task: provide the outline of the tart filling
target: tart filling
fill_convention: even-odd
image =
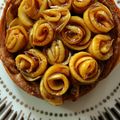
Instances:
[[[115,66],[118,61],[120,54],[120,25],[119,27],[120,18],[119,20],[120,15],[119,11],[115,5],[113,1],[105,0],[81,0],[83,1],[75,0],[16,0],[8,0],[5,7],[2,19],[0,23],[0,51],[1,49],[0,57],[3,62],[6,69],[12,80],[25,91],[32,95],[43,99],[47,101],[53,105],[59,105],[63,104],[65,100],[71,99],[72,101],[76,100],[83,95],[87,93],[97,85],[99,81],[107,77],[112,70]]]

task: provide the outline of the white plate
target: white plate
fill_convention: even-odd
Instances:
[[[31,96],[26,93],[19,88],[11,81],[9,77],[6,73],[2,65],[2,62],[0,62],[0,120],[5,119],[6,114],[7,112],[7,118],[11,118],[8,120],[12,120],[12,118],[20,119],[24,118],[22,119],[28,120],[26,119],[33,120],[93,120],[97,119],[102,120],[106,119],[111,120],[116,120],[116,119],[120,120],[120,65],[117,66],[107,78],[99,83],[96,88],[86,95],[80,98],[78,101],[74,102],[67,101],[63,106],[57,107],[53,106],[42,100]],[[3,4],[5,0],[0,0],[0,14],[2,11],[4,4]],[[119,0],[114,1],[117,3]]]

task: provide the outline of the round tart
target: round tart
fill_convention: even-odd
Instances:
[[[21,88],[28,93],[32,95],[42,99],[48,102],[53,105],[62,105],[65,100],[70,100],[74,101],[86,94],[96,86],[100,81],[107,77],[119,61],[120,51],[120,13],[115,4],[113,0],[81,0],[83,1],[75,0],[32,0],[7,0],[6,4],[0,24],[0,57],[6,70],[8,74],[14,82]]]

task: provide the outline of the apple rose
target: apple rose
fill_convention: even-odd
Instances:
[[[72,5],[74,12],[79,14],[84,12],[89,6],[90,5],[95,1],[93,0],[73,0],[72,3]]]
[[[56,40],[58,41],[53,41],[53,42],[50,48],[45,48],[44,51],[45,55],[47,56],[48,62],[52,65],[56,63],[61,63],[65,65],[68,64],[69,61],[71,56],[71,52],[64,46],[61,40]]]
[[[102,3],[96,2],[96,3],[91,5],[84,13],[83,17],[85,22],[87,26],[92,32],[97,33],[105,33],[109,32],[113,27],[114,29],[114,22],[113,17],[109,9],[104,5]]]
[[[9,52],[13,53],[17,52],[22,49],[25,48],[26,44],[27,46],[28,40],[28,34],[24,27],[22,26],[17,25],[17,26],[12,27],[7,30],[7,33],[5,43],[6,47]]]
[[[113,41],[111,37],[109,35],[105,35],[99,34],[97,35],[93,38],[89,47],[88,50],[94,57],[100,60],[106,60],[110,58],[113,54],[113,49],[112,45]]]
[[[48,44],[53,41],[54,33],[54,31],[52,27],[49,23],[44,20],[41,19],[37,21],[34,25],[30,33],[30,42],[31,46],[44,46]]]
[[[81,84],[89,84],[93,83],[97,81],[100,75],[100,68],[97,62],[92,56],[92,55],[86,52],[80,52],[75,54],[71,57],[69,64],[70,70],[70,71],[74,79],[78,80]]]
[[[52,25],[55,31],[59,32],[63,30],[63,29],[66,25],[70,19],[71,15],[70,12],[67,8],[61,7],[57,7],[53,9],[48,9],[44,11],[41,13],[42,17]]]
[[[40,86],[40,91],[43,98],[50,103],[54,105],[59,105],[63,104],[63,95],[68,91],[69,85],[69,78],[68,78],[70,74],[69,72],[69,68],[68,67],[61,64],[56,64],[54,65],[49,68],[48,69],[45,73],[41,81]]]
[[[57,6],[62,7],[60,6],[65,7],[69,9],[71,8],[71,6],[72,0],[48,0],[48,4],[50,8],[57,7]]]
[[[47,0],[23,0],[20,5],[18,9],[18,16],[21,21],[22,21],[25,26],[30,27],[34,24],[33,23],[32,19],[37,20],[35,19],[39,19],[41,11],[45,10],[47,7]]]
[[[42,76],[45,71],[47,67],[47,60],[46,58],[39,50],[35,49],[31,49],[29,50],[24,52],[24,54],[19,54],[16,58],[16,60],[15,58],[17,68],[21,73],[26,80],[29,81],[34,81],[38,79]]]
[[[62,31],[61,34],[61,39],[65,45],[74,50],[81,50],[86,49],[89,45],[90,40],[91,36],[91,32],[90,31],[85,24],[82,18],[81,18],[77,16],[72,16],[69,22]]]

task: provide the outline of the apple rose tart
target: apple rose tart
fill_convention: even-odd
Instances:
[[[38,50],[34,49],[30,49],[29,51],[25,51],[25,53],[23,54],[19,54],[15,59],[17,69],[18,69],[25,78],[25,79],[29,81],[33,81],[41,77],[41,76],[45,71],[47,67],[47,60],[45,56]]]
[[[63,29],[66,25],[70,19],[71,15],[69,10],[67,8],[61,7],[55,7],[57,8],[49,9],[48,9],[44,11],[41,13],[41,17],[42,17],[51,24],[56,32],[59,32],[63,30]]]
[[[112,45],[113,41],[111,37],[109,35],[105,35],[99,34],[95,36],[92,40],[90,45],[88,49],[90,49],[88,51],[97,59],[102,60],[106,60],[110,58],[113,54],[113,49]]]
[[[38,20],[34,25],[32,29],[31,30],[29,39],[30,41],[31,46],[44,46],[50,43],[53,39],[54,35],[54,31],[52,27],[49,23],[44,20]]]
[[[85,24],[83,19],[77,16],[72,16],[69,21],[69,22],[63,30],[62,29],[61,35],[61,39],[65,45],[74,50],[81,50],[86,49],[89,45],[90,40],[91,36],[91,32],[87,27]]]
[[[22,0],[22,1],[18,9],[18,16],[21,21],[22,21],[25,26],[30,27],[33,25],[33,20],[39,19],[41,11],[45,10],[47,7],[47,0]]]
[[[91,5],[84,13],[83,17],[85,22],[87,26],[92,32],[97,33],[106,33],[110,31],[114,26],[114,22],[113,17],[109,9],[104,5],[98,2],[95,2],[97,3]]]
[[[55,105],[59,105],[63,104],[63,95],[68,91],[69,85],[69,78],[70,74],[69,71],[69,67],[59,64],[55,64],[57,65],[54,65],[47,70],[44,75],[41,81],[40,88],[41,94],[45,100],[46,100],[51,103]]]
[[[75,101],[79,98],[86,94],[94,88],[102,80],[107,77],[119,62],[120,52],[120,10],[116,6],[113,0],[7,0],[0,23],[0,58],[7,72],[10,77],[18,86],[29,94],[36,97],[46,101],[51,104],[58,106],[63,104],[65,100],[70,100]]]
[[[71,52],[64,46],[61,40],[56,40],[58,41],[53,41],[53,42],[50,48],[48,48],[44,49],[44,52],[47,57],[49,64],[53,65],[53,64],[57,63],[61,63],[65,65],[68,64],[71,56]]]
[[[5,43],[7,50],[12,53],[17,52],[22,49],[27,45],[28,41],[28,34],[26,30],[25,30],[23,26],[17,25],[19,26],[15,26],[8,29],[7,31]]]
[[[71,57],[69,65],[70,69],[70,71],[72,75],[75,79],[76,80],[77,80],[82,84],[90,84],[95,82],[98,78],[100,74],[100,68],[97,62],[92,56],[92,55],[86,52],[80,52],[75,54]]]

